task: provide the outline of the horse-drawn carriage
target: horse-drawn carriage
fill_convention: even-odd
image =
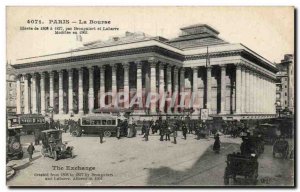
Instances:
[[[249,182],[254,185],[257,183],[258,173],[258,164],[257,157],[255,154],[249,155],[242,155],[238,153],[237,154],[233,153],[234,154],[228,154],[226,164],[227,162],[227,167],[225,168],[224,179],[224,184],[227,185],[232,185],[237,179],[238,176],[242,176],[248,182]],[[232,184],[231,183],[232,179],[233,180]]]
[[[264,139],[265,144],[268,144],[273,145],[277,138],[281,135],[278,125],[266,123],[262,124],[261,124],[253,131],[257,134],[261,134],[263,139]]]
[[[275,142],[273,146],[273,157],[276,157],[276,154],[280,154],[281,157],[287,159],[289,154],[289,146],[288,141],[280,139],[276,141]]]
[[[261,154],[264,152],[264,142],[263,138],[259,135],[252,135],[254,136],[249,136],[249,141],[251,145],[253,148],[255,154],[259,156]]]

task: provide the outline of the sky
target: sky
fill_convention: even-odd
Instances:
[[[107,20],[111,21],[110,27],[118,27],[119,31],[94,31],[82,36],[83,43],[98,40],[106,40],[112,36],[124,35],[126,31],[135,32],[143,32],[149,35],[154,36],[159,35],[169,39],[176,37],[180,34],[180,28],[186,26],[199,23],[208,24],[220,32],[219,37],[231,43],[241,43],[259,54],[271,62],[280,62],[283,58],[284,54],[294,53],[294,11],[293,7],[8,7],[6,12],[7,26],[7,61],[13,64],[17,59],[43,55],[67,51],[79,45],[76,41],[76,35],[55,35],[53,31],[20,31],[21,26],[29,27],[40,26],[39,24],[27,24],[27,20],[41,20],[45,23],[42,26],[55,27],[63,26],[61,25],[47,24],[49,20],[53,20],[57,19],[74,21],[83,20]],[[64,26],[90,27],[102,25],[89,25],[69,24]]]

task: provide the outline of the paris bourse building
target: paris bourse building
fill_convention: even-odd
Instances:
[[[142,33],[132,33],[128,32],[123,36],[113,37],[105,41],[97,41],[86,43],[81,47],[70,51],[48,55],[19,59],[13,66],[17,71],[18,76],[16,86],[17,113],[32,114],[49,112],[49,108],[53,108],[54,118],[67,119],[93,113],[109,107],[122,110],[132,107],[137,116],[163,114],[180,114],[192,108],[192,116],[198,117],[202,109],[207,109],[210,117],[221,117],[225,119],[248,119],[271,118],[276,115],[276,66],[258,54],[241,44],[231,44],[218,37],[219,32],[206,24],[198,24],[181,28],[181,35],[171,40],[161,37],[152,37]],[[158,100],[145,107],[149,93],[158,93],[157,97],[164,95],[169,98],[176,94],[174,105],[170,105],[170,100]],[[123,102],[115,102],[114,96],[104,96],[108,92],[115,94],[121,92],[129,99]],[[137,96],[143,104],[142,108],[139,104],[131,106],[132,101]],[[21,84],[24,84],[24,90],[21,90]],[[196,95],[192,100],[190,95]]]

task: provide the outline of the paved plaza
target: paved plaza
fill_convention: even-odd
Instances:
[[[170,141],[165,141],[161,142],[158,135],[151,135],[147,143],[140,134],[133,138],[123,138],[119,140],[114,137],[105,138],[103,144],[99,144],[99,139],[96,135],[92,136],[72,137],[67,133],[63,133],[63,141],[74,147],[74,158],[56,160],[55,162],[52,158],[42,157],[40,151],[42,146],[36,146],[36,150],[33,156],[33,162],[28,162],[28,154],[26,152],[22,160],[12,160],[8,164],[16,170],[16,175],[7,182],[8,185],[21,186],[28,185],[35,186],[90,186],[94,185],[99,186],[174,186],[178,185],[183,186],[207,186],[211,185],[216,186],[224,186],[223,177],[226,164],[226,155],[230,153],[239,151],[241,139],[228,136],[221,136],[221,150],[220,154],[215,154],[212,149],[214,138],[196,140],[194,135],[188,134],[187,140],[183,140],[180,133],[176,145]],[[277,158],[272,158],[272,147],[266,144],[265,151],[259,158],[259,175],[257,185],[293,185],[293,173],[294,161]],[[66,166],[75,167],[95,167],[95,170],[55,170],[53,166],[62,167],[66,169]],[[22,136],[23,149],[24,153],[29,143],[33,141],[33,136]],[[236,184],[246,185],[242,180],[238,180]],[[82,178],[92,178],[88,180]]]

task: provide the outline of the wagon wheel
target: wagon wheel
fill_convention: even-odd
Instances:
[[[72,136],[76,137],[80,137],[81,136],[79,132],[77,131],[73,131],[72,134]]]
[[[53,157],[56,162],[58,160],[58,156],[57,151],[54,151],[53,153]]]
[[[23,152],[20,152],[17,157],[18,159],[22,159],[23,157]]]
[[[41,150],[41,154],[44,158],[45,156],[45,150],[47,149],[43,148]]]
[[[106,137],[110,137],[111,136],[111,132],[109,131],[104,131],[104,136]]]
[[[283,158],[288,159],[289,149],[288,145],[287,148],[285,152],[285,157]]]
[[[225,168],[224,179],[224,185],[229,185],[229,181],[230,177],[228,176],[230,176],[230,172],[228,168],[228,167]]]
[[[256,185],[257,183],[258,174],[258,170],[256,168],[251,177],[251,178],[253,185]]]

